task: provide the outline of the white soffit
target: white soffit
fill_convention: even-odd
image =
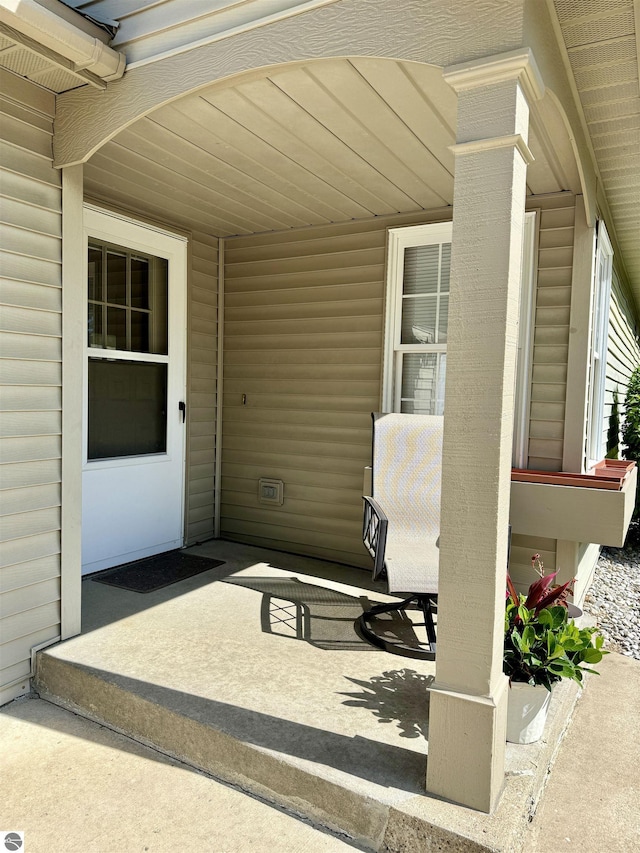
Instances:
[[[640,307],[640,99],[639,66],[640,0],[553,0],[594,150],[601,182],[611,213],[614,232],[621,251],[636,303]]]

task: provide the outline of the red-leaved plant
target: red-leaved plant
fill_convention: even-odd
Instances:
[[[569,588],[575,579],[572,579],[561,585],[550,586],[557,575],[557,571],[545,576],[543,564],[540,555],[536,553],[531,558],[532,568],[539,575],[539,579],[530,585],[526,599],[522,602],[527,609],[533,611],[536,617],[542,609],[556,605],[567,607],[567,595],[573,591]],[[518,594],[508,572],[507,573],[507,590],[506,597],[511,599],[512,603],[518,607],[521,602]]]
[[[530,585],[527,596],[518,594],[508,573],[505,618],[505,637],[503,670],[512,682],[524,682],[534,686],[541,685],[551,690],[553,684],[563,678],[573,679],[581,685],[584,672],[595,672],[587,665],[598,663],[607,652],[602,649],[603,637],[599,635],[596,628],[579,628],[573,620],[569,620],[566,599],[572,580],[557,586],[552,585],[557,573],[545,575],[539,554],[532,556],[532,566],[541,577]]]

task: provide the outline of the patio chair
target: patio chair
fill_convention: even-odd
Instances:
[[[386,577],[388,593],[403,598],[401,602],[378,604],[363,613],[355,622],[356,631],[367,642],[392,653],[414,658],[435,659],[436,635],[433,617],[437,607],[442,446],[443,416],[373,413],[372,495],[364,497],[363,541],[373,560],[373,580]],[[377,628],[385,627],[380,615],[396,611],[408,619],[405,611],[412,605],[422,611],[428,643],[420,643],[412,630],[415,642],[395,642],[385,639],[372,628],[372,620],[377,620]]]

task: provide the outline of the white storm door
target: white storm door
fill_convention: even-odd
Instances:
[[[84,211],[87,264],[87,330],[84,349],[84,386],[82,534],[83,575],[182,546],[184,527],[186,339],[186,240],[87,205]]]

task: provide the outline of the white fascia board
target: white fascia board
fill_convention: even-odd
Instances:
[[[124,55],[104,44],[101,38],[93,36],[33,0],[0,0],[0,21],[37,43],[72,62],[76,71],[88,71],[105,81],[109,81],[120,78],[124,72],[126,60]]]

